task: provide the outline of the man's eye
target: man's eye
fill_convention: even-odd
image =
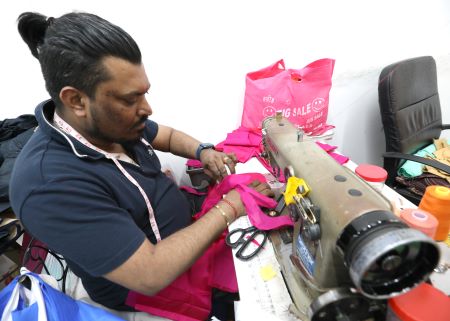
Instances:
[[[131,106],[135,104],[136,104],[137,100],[135,99],[127,99],[125,98],[121,100],[126,104],[126,105]]]

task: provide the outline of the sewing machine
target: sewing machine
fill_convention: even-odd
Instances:
[[[277,258],[293,302],[290,310],[301,320],[317,321],[330,320],[384,320],[387,299],[406,292],[424,281],[438,264],[440,254],[437,244],[424,234],[407,226],[394,214],[391,203],[351,171],[340,165],[300,130],[279,114],[263,121],[263,133],[264,155],[278,177],[284,175],[287,181],[284,197],[285,205],[282,215],[290,215],[295,223],[294,228],[272,232],[271,238]],[[291,250],[285,251],[288,243]]]

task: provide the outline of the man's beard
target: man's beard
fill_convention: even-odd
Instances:
[[[98,125],[98,124],[102,124],[98,117],[96,109],[94,108],[91,113],[92,119],[93,121],[91,129],[88,132],[91,137],[105,141],[113,143],[124,144],[136,143],[141,139],[143,131],[138,135],[134,138],[128,138],[112,137],[107,134],[109,133],[102,132]],[[148,118],[147,116],[144,116],[129,130],[130,132],[144,123],[145,123]],[[109,119],[111,123],[117,120]]]

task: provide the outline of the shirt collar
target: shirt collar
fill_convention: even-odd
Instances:
[[[35,112],[36,119],[38,120],[39,125],[39,129],[43,131],[47,135],[53,139],[63,144],[69,145],[72,151],[77,157],[84,158],[99,159],[105,157],[104,154],[100,153],[97,151],[86,146],[80,142],[75,138],[65,132],[53,124],[53,120],[55,109],[55,103],[51,100],[47,100],[37,105]]]

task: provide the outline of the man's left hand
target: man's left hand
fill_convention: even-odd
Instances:
[[[235,173],[235,166],[237,162],[237,159],[234,153],[229,153],[229,154],[221,152],[212,149],[208,149],[202,151],[200,155],[200,161],[202,162],[205,173],[209,176],[218,181],[220,181],[226,176],[230,173],[233,174]]]

